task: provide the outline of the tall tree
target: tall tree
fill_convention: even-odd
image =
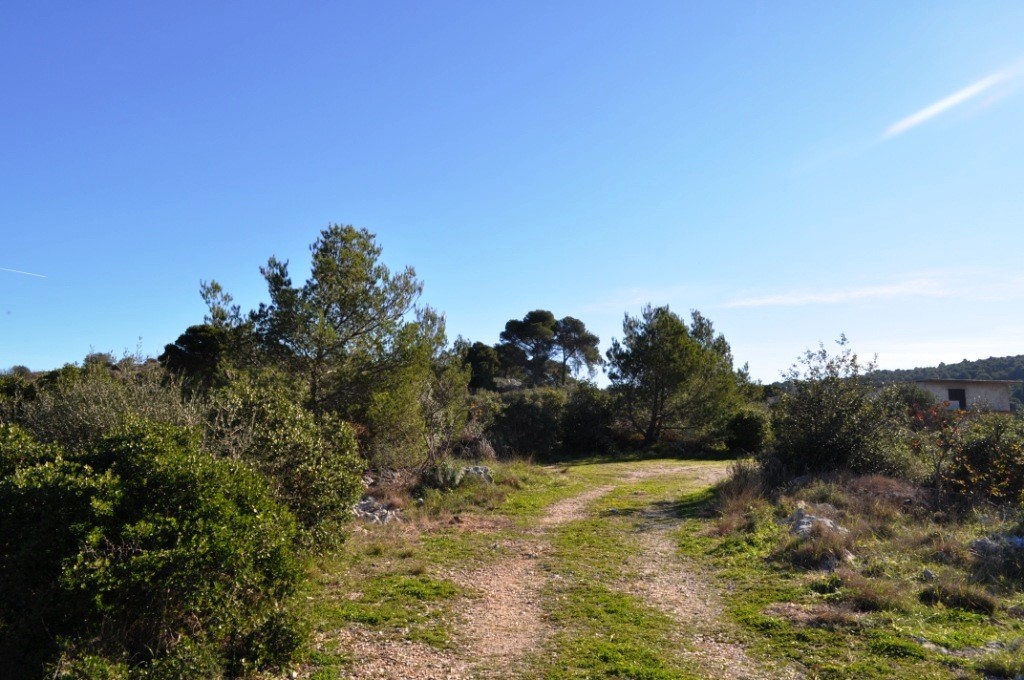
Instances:
[[[580,320],[570,316],[566,316],[556,322],[555,330],[554,343],[561,355],[560,383],[564,386],[566,384],[568,369],[572,370],[573,375],[577,374],[583,366],[587,367],[589,373],[593,375],[595,367],[600,365],[602,361],[598,347],[599,337],[587,330],[585,324]]]
[[[270,303],[261,305],[253,316],[259,334],[267,350],[303,375],[308,386],[310,404],[315,411],[323,411],[330,381],[344,399],[347,386],[356,384],[358,376],[381,368],[408,313],[412,311],[423,288],[411,266],[395,274],[379,261],[381,250],[371,232],[349,226],[333,225],[323,231],[311,247],[312,267],[310,276],[301,287],[293,286],[287,264],[272,257],[261,271],[268,284]]]
[[[501,341],[523,352],[526,358],[526,368],[530,383],[534,385],[541,385],[546,382],[548,363],[555,345],[556,319],[549,310],[532,310],[521,320],[514,319],[507,322],[504,330],[500,335]]]
[[[495,379],[498,375],[500,370],[500,357],[495,348],[478,341],[466,346],[462,349],[463,362],[470,368],[471,376],[468,386],[473,389],[495,389]]]
[[[639,317],[624,316],[622,341],[615,339],[607,354],[611,387],[621,415],[642,438],[646,447],[657,443],[666,431],[673,430],[697,435],[722,424],[731,413],[736,392],[735,378],[724,338],[705,335],[711,324],[698,323],[695,313],[695,330],[704,337],[698,339],[682,320],[667,307],[653,307],[647,304]]]

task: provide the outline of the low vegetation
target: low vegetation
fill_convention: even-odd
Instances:
[[[419,301],[422,285],[411,268],[388,270],[372,233],[332,225],[312,243],[310,279],[296,286],[285,263],[271,257],[263,269],[269,301],[245,313],[215,280],[200,287],[209,311],[203,323],[188,327],[157,360],[92,353],[80,364],[37,374],[20,365],[0,375],[0,675],[15,678],[104,678],[255,677],[300,672],[323,680],[357,668],[369,634],[466,663],[467,674],[494,674],[469,652],[460,615],[488,594],[462,577],[512,561],[522,567],[524,549],[542,566],[537,614],[547,636],[514,660],[516,672],[537,677],[712,678],[708,648],[764,675],[795,669],[816,677],[1015,677],[1024,638],[1024,423],[1018,415],[956,411],[907,386],[878,387],[878,374],[841,340],[838,353],[806,352],[780,385],[761,387],[735,367],[729,344],[697,310],[686,321],[667,307],[645,306],[602,358],[596,337],[580,319],[537,309],[507,323],[497,344],[447,339],[443,316]],[[679,551],[657,552],[660,570],[693,568],[714,581],[700,586],[726,619],[682,626],[677,612],[645,596],[635,554],[652,550],[643,535],[654,527]],[[353,510],[362,497],[401,523],[353,525]],[[694,480],[730,464],[679,464],[699,456],[736,461],[714,491]],[[588,380],[604,364],[611,382],[605,389]],[[572,498],[582,499],[572,514],[551,513]],[[695,642],[698,629],[715,643]]]

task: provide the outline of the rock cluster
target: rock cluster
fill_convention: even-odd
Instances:
[[[819,513],[834,513],[838,511],[830,504],[822,504],[810,506],[801,501],[789,520],[790,532],[801,541],[807,540],[813,537],[831,534],[841,536],[849,535],[849,530],[831,519],[820,514],[812,514],[810,510]],[[839,553],[827,554],[821,561],[818,568],[830,571],[835,570],[842,563],[852,564],[855,560],[855,556],[849,550],[843,549]]]
[[[849,534],[848,530],[829,518],[819,515],[811,514],[807,505],[801,501],[789,521],[791,533],[801,538],[810,537],[815,530],[819,531],[834,532],[841,534]],[[833,506],[826,504],[821,504],[811,508],[816,512],[837,512]]]
[[[400,519],[398,510],[391,509],[379,502],[371,496],[364,496],[354,508],[354,513],[357,518],[365,522],[377,524],[385,524],[392,521],[396,521]]]
[[[488,483],[493,483],[493,479],[491,473],[491,469],[486,466],[475,465],[475,466],[466,467],[462,468],[462,477],[472,476],[476,477]]]

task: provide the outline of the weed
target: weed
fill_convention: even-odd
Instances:
[[[997,599],[980,587],[961,580],[947,579],[928,586],[920,592],[919,598],[922,603],[929,605],[941,604],[945,606],[993,616],[998,606]]]
[[[868,578],[854,571],[846,569],[840,569],[837,574],[842,586],[842,599],[855,609],[859,611],[902,611],[908,608],[903,588],[898,584],[887,580]]]
[[[985,657],[976,663],[976,668],[990,676],[1002,678],[1018,678],[1024,675],[1024,637],[1009,645],[1004,649]]]

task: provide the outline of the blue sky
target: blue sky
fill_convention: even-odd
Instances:
[[[258,268],[271,255],[290,260],[297,281],[308,271],[308,246],[329,223],[353,224],[376,232],[389,266],[413,265],[426,286],[423,301],[446,313],[450,334],[493,343],[507,320],[538,307],[581,318],[607,343],[645,302],[704,312],[758,379],[773,382],[801,351],[846,333],[855,349],[891,368],[1023,353],[1024,237],[1024,5],[1018,2],[723,3],[719,2],[6,3],[0,18],[0,363],[44,369],[79,360],[90,350],[154,354],[202,317],[199,280],[217,279],[248,309],[266,298]]]

